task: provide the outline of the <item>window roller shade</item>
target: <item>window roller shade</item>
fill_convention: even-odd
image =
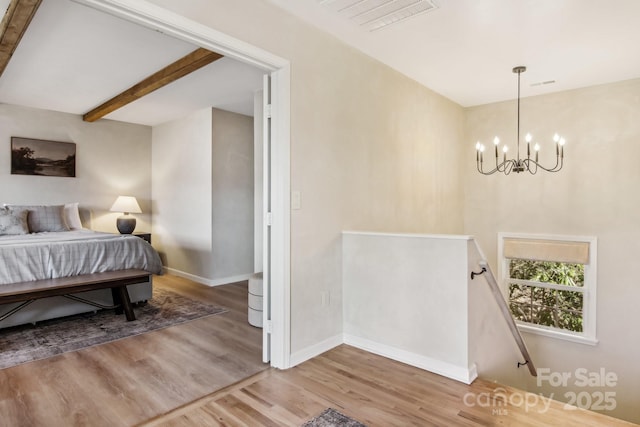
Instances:
[[[531,259],[539,261],[551,261],[568,263],[585,264],[589,264],[589,243],[585,242],[523,239],[509,238],[505,238],[503,245],[504,258],[517,259]]]

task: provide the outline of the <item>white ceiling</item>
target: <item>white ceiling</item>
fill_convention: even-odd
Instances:
[[[371,33],[332,10],[332,6],[354,0],[268,0],[274,3],[463,106],[470,106],[516,98],[517,80],[511,69],[523,64],[529,69],[522,76],[522,97],[606,83],[640,77],[640,57],[637,46],[640,36],[640,0],[433,0],[439,8]],[[79,114],[83,114],[196,48],[186,43],[67,0],[44,0],[0,80],[0,102]],[[232,59],[223,58],[105,117],[110,119],[153,126],[183,116],[194,110],[211,106],[248,115],[253,114],[253,95],[262,85],[262,71]],[[0,0],[0,11],[5,10],[10,0]],[[552,84],[535,85],[544,81],[556,81]]]
[[[77,114],[85,113],[197,48],[184,42],[67,0],[44,0],[0,79],[0,102]],[[155,125],[184,116],[197,109],[213,107],[252,116],[254,92],[262,87],[262,71],[232,59],[222,58],[106,116],[107,119],[147,125]],[[0,0],[0,10],[5,11],[10,0]]]
[[[463,106],[471,106],[516,98],[517,92],[517,76],[511,72],[513,67],[523,65],[528,69],[522,76],[522,97],[572,89],[640,77],[640,0],[433,0],[439,8],[372,32],[368,31],[332,9],[349,3],[345,0],[268,0],[274,3]],[[553,84],[530,85],[555,79]],[[380,3],[399,0],[373,0]]]

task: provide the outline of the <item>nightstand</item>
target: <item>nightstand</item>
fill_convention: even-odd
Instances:
[[[139,232],[135,232],[131,234],[133,235],[140,238],[141,238],[151,244],[151,233]]]

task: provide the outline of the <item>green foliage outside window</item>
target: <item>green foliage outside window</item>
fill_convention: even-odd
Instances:
[[[509,305],[514,318],[524,322],[577,332],[583,332],[583,293],[578,291],[550,289],[533,285],[510,283],[509,288]],[[584,265],[555,262],[548,262],[519,259],[511,259],[509,263],[510,278],[544,283],[548,283],[573,287],[584,287]]]

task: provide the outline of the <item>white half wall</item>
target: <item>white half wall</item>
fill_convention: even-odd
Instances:
[[[120,214],[108,211],[118,195],[131,195],[137,198],[143,213],[134,215],[137,220],[136,231],[151,231],[151,127],[103,119],[92,123],[82,121],[82,116],[71,114],[5,104],[0,104],[0,203],[17,204],[58,204],[79,202],[81,209],[92,211],[90,224],[85,221],[85,226],[101,231],[118,233],[114,223]],[[10,145],[12,136],[76,143],[76,178],[17,175],[11,175],[11,154]]]
[[[486,274],[471,278],[471,272],[480,272],[479,262],[486,259],[472,237],[463,235],[430,235],[363,232],[343,232],[343,303],[344,333],[292,354],[292,364],[298,364],[342,343],[350,345],[469,384],[479,375],[487,377],[501,371],[528,378],[530,370],[517,367],[524,359],[492,293],[486,279]]]
[[[469,358],[468,297],[467,263],[468,236],[460,236],[345,232],[342,237],[343,245],[343,310],[345,342],[470,384],[475,377],[475,369]]]

